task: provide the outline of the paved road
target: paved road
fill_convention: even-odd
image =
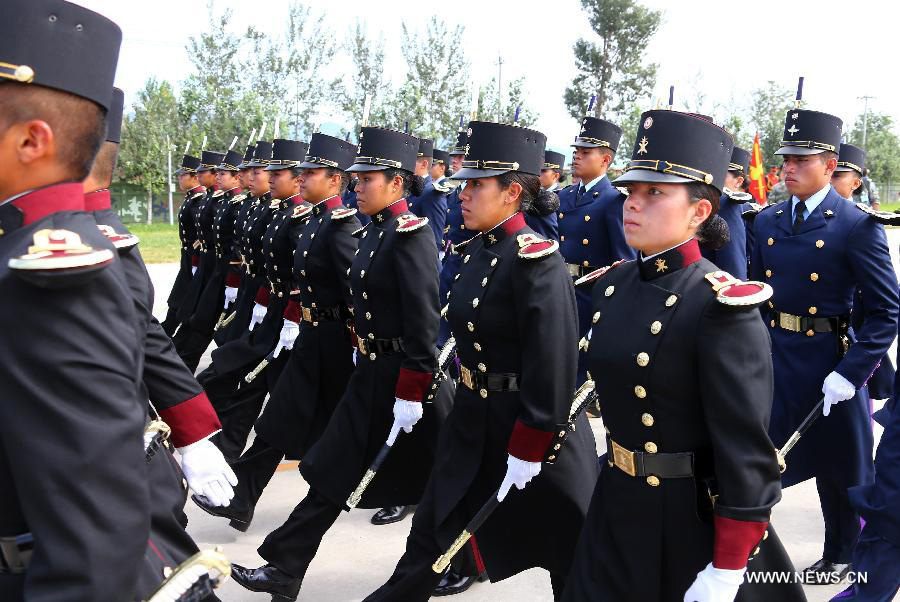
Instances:
[[[368,522],[372,510],[356,510],[342,515],[323,542],[305,580],[300,600],[322,602],[354,602],[362,599],[386,580],[403,551],[410,524],[410,518],[394,525],[375,527]],[[280,525],[309,488],[293,465],[285,463],[266,489],[260,502],[251,528],[242,534],[229,528],[224,520],[210,517],[188,502],[189,530],[201,547],[221,544],[232,561],[249,566],[263,564],[255,550],[269,531]],[[774,509],[772,521],[799,571],[821,557],[823,524],[814,483],[810,481],[783,491],[783,499]],[[493,602],[497,601],[544,602],[553,600],[547,572],[535,569],[496,584],[477,584],[463,594],[450,598],[455,602]],[[155,312],[159,318],[165,314],[165,300],[177,270],[176,264],[150,265],[150,272],[157,290]],[[268,601],[268,596],[249,592],[229,581],[219,593],[224,602],[250,601]],[[842,586],[807,586],[809,602],[825,601],[840,591]],[[890,230],[889,235],[895,269],[898,265],[897,249],[900,244],[900,230]],[[597,436],[599,452],[603,453],[602,421],[592,419],[592,426]],[[207,353],[200,365],[201,370],[210,361]],[[881,435],[881,427],[876,425],[876,443]],[[896,341],[890,356],[896,359]]]

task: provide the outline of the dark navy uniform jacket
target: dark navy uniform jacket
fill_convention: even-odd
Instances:
[[[717,250],[706,249],[701,246],[702,255],[721,269],[730,273],[738,279],[746,279],[748,263],[746,229],[742,215],[745,202],[752,201],[752,196],[742,192],[734,192],[727,190],[721,195],[718,215],[724,219],[729,229],[729,242]]]
[[[442,246],[444,228],[447,216],[447,196],[450,191],[449,181],[444,180],[435,184],[430,177],[425,179],[425,185],[422,195],[410,197],[408,204],[409,210],[417,216],[428,218],[439,251]]]
[[[754,221],[755,241],[750,268],[750,279],[768,282],[774,289],[774,297],[761,309],[772,340],[775,385],[770,434],[773,443],[780,448],[816,403],[822,398],[822,383],[831,371],[836,371],[861,390],[897,334],[898,287],[883,228],[874,218],[830,189],[796,234],[792,233],[792,201],[764,208]],[[788,456],[784,482],[786,487],[817,475],[827,475],[839,486],[856,486],[871,481],[873,440],[867,391],[861,392],[832,408],[830,416],[819,418]],[[845,355],[837,333],[814,331],[806,320],[800,333],[781,327],[783,312],[804,318],[840,317],[847,323],[857,287],[866,299],[862,326],[855,332],[851,329],[847,336],[852,343]]]

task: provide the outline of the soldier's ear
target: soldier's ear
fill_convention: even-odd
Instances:
[[[13,151],[22,165],[31,165],[40,160],[54,157],[56,153],[56,142],[54,133],[51,127],[46,121],[36,119],[14,124],[4,133],[3,137],[12,140],[15,147]]]

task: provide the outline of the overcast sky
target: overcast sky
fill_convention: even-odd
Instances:
[[[900,2],[860,0],[851,3],[828,0],[745,0],[737,3],[718,0],[644,0],[643,4],[664,11],[663,25],[647,49],[647,59],[660,64],[654,98],[666,97],[669,84],[676,85],[675,109],[683,108],[687,99],[703,95],[710,111],[715,103],[746,105],[751,90],[771,79],[794,90],[798,75],[805,76],[804,96],[809,108],[832,113],[851,123],[863,109],[863,94],[876,97],[868,102],[870,110],[889,113],[900,123],[900,79],[895,68],[900,51]],[[562,101],[562,92],[576,74],[571,46],[578,38],[592,33],[582,12],[580,0],[526,1],[493,0],[429,2],[402,0],[307,0],[305,4],[323,12],[338,37],[346,36],[356,17],[364,20],[373,38],[383,32],[386,42],[386,71],[399,84],[406,71],[400,48],[400,20],[423,25],[434,13],[452,25],[465,25],[464,41],[474,83],[485,83],[497,73],[497,56],[503,56],[503,80],[527,75],[528,103],[541,114],[534,127],[548,135],[548,146],[563,151],[578,130],[578,123],[569,116]],[[206,0],[75,0],[115,20],[123,28],[124,38],[116,81],[129,102],[150,75],[176,82],[188,76],[191,67],[184,47],[189,37],[206,27]],[[217,0],[217,8],[232,7],[238,31],[250,25],[281,32],[288,0]],[[340,116],[323,114],[323,121],[341,121]],[[353,77],[345,63],[346,78]]]

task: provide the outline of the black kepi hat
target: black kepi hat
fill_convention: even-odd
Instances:
[[[197,170],[200,166],[201,162],[199,158],[189,155],[184,155],[181,163],[181,167],[174,172],[177,175],[188,173],[192,174],[196,174]]]
[[[622,133],[622,129],[618,126],[606,120],[591,116],[586,116],[582,119],[581,126],[581,130],[575,141],[571,146],[587,148],[596,148],[607,147],[616,152]]]
[[[224,157],[224,154],[219,152],[202,150],[201,155],[201,159],[200,166],[197,170],[198,173],[206,172],[215,170],[222,161]]]
[[[457,135],[456,144],[449,149],[448,153],[450,156],[459,155],[465,155],[468,148],[468,129],[460,129]]]
[[[564,167],[565,160],[565,156],[561,153],[549,150],[545,150],[544,157],[544,164],[542,169],[550,169],[555,170],[561,173]]]
[[[844,171],[857,171],[861,177],[864,173],[866,160],[866,151],[859,147],[851,144],[843,143],[840,146],[838,162],[835,171],[839,172]]]
[[[357,149],[357,155],[352,166],[346,171],[354,172],[379,171],[389,169],[401,169],[414,174],[419,144],[419,139],[411,135],[399,131],[383,128],[366,126],[362,128],[360,135],[360,143]]]
[[[730,162],[728,167],[729,171],[735,171],[744,174],[750,173],[749,172],[750,153],[745,149],[735,146],[732,151]]]
[[[449,166],[450,162],[450,154],[446,151],[438,149],[433,149],[433,163],[442,163],[446,166]]]
[[[246,169],[250,167],[250,163],[252,160],[255,149],[255,144],[249,144],[246,149],[242,162],[237,166],[241,170]]]
[[[309,144],[304,142],[286,139],[274,139],[273,146],[272,158],[268,163],[265,170],[274,171],[299,167],[306,157]]]
[[[490,122],[474,121],[468,125],[468,151],[462,163],[462,168],[450,178],[455,179],[474,179],[494,176],[513,171],[535,175],[539,175],[544,163],[544,155],[546,136],[537,131],[517,126]]]
[[[419,148],[417,154],[418,158],[433,158],[434,152],[434,145],[433,140],[424,138],[419,138]]]
[[[263,168],[267,166],[272,157],[273,146],[271,142],[264,140],[258,140],[255,146],[252,159],[250,161],[247,165],[248,168]]]
[[[5,79],[24,84],[34,84],[67,92],[90,100],[108,111],[122,36],[120,28],[106,17],[77,5],[61,0],[3,0],[2,18],[0,18],[0,81]]]
[[[699,182],[711,185],[721,192],[724,187],[724,179],[729,167],[734,142],[730,134],[710,121],[685,113],[669,110],[651,110],[642,114],[632,154],[623,174],[614,181],[617,186],[634,182],[683,183]]]
[[[304,162],[298,166],[304,168],[320,168],[324,167],[333,168],[345,171],[353,164],[356,153],[356,145],[342,139],[319,133],[314,133],[309,144],[308,153],[305,157]]]
[[[106,141],[116,143],[120,143],[121,137],[121,131],[124,103],[124,94],[122,90],[114,87],[112,90],[112,95],[106,117]]]
[[[842,120],[835,116],[817,111],[794,109],[787,112],[781,146],[774,154],[779,155],[808,155],[817,154],[827,151],[838,153],[840,144],[842,127]]]
[[[230,171],[238,171],[242,158],[241,154],[237,151],[233,150],[228,150],[220,163],[216,167],[217,170]]]

